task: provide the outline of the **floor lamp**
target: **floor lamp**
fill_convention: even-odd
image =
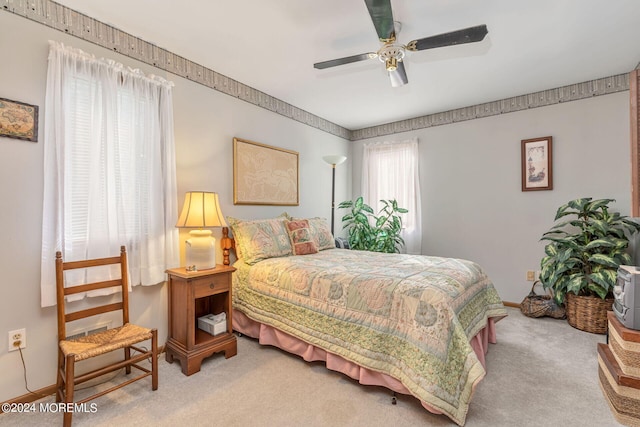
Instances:
[[[347,158],[346,156],[338,155],[329,155],[322,157],[324,161],[332,166],[332,191],[331,214],[331,234],[334,235],[334,222],[335,200],[335,170],[336,166],[344,162]]]

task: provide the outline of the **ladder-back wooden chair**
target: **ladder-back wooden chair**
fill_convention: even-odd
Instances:
[[[144,328],[129,323],[128,296],[127,256],[125,247],[121,246],[121,255],[113,257],[79,261],[63,262],[61,251],[56,253],[56,272],[58,335],[59,345],[57,379],[56,402],[81,404],[151,375],[152,391],[158,388],[157,341],[157,330]],[[116,327],[90,335],[66,340],[66,323],[116,310],[122,311],[122,326]],[[74,386],[110,372],[125,368],[127,375],[131,373],[132,366],[140,370],[141,374],[110,388],[78,401],[74,403]],[[121,275],[119,279],[79,285],[71,287],[64,287],[64,272],[73,269],[83,269],[114,264],[120,264]],[[66,296],[98,289],[110,288],[115,286],[120,287],[121,297],[119,302],[96,306],[95,298],[89,298],[87,304],[95,305],[93,307],[73,312],[66,312],[65,304]],[[124,359],[114,362],[81,375],[75,376],[76,363],[121,349],[124,353]],[[64,426],[71,426],[72,411],[64,412]],[[148,351],[134,345],[151,339],[151,347]],[[151,358],[151,370],[139,365],[138,362]],[[131,355],[131,350],[135,350],[138,354]]]

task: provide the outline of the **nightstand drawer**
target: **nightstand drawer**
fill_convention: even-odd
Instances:
[[[223,274],[225,275],[216,275],[194,279],[191,281],[194,288],[194,294],[195,298],[199,298],[216,294],[222,292],[227,292],[229,289],[229,275]]]

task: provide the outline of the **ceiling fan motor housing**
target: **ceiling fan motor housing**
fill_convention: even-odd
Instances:
[[[387,43],[377,52],[379,60],[384,63],[387,71],[393,71],[397,69],[397,62],[402,62],[405,55],[405,49],[403,45],[392,43]]]

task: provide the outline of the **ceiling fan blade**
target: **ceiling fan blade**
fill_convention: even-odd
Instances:
[[[366,54],[361,54],[342,58],[320,62],[314,64],[314,68],[319,69],[323,69],[341,65],[375,58],[378,55],[375,53],[364,53]]]
[[[482,41],[488,32],[486,25],[477,26],[451,32],[428,37],[411,41],[406,45],[406,49],[412,51],[417,51],[448,46],[467,43]]]
[[[372,20],[377,33],[380,40],[384,40],[395,39],[395,34],[393,17],[390,0],[365,0],[366,5]]]
[[[392,71],[388,71],[388,72],[392,87],[399,87],[404,85],[408,83],[408,79],[403,62],[398,62],[396,70]]]

